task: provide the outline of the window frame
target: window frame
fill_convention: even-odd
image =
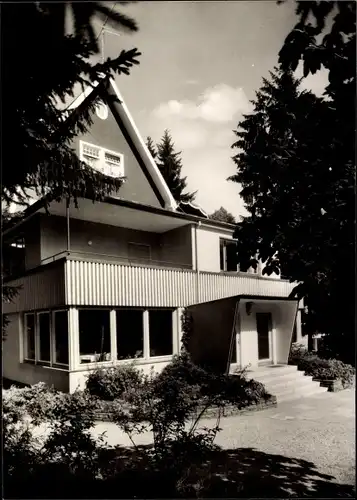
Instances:
[[[61,369],[69,372],[69,364],[59,363],[55,361],[54,351],[55,345],[55,333],[54,312],[64,312],[67,314],[68,334],[68,359],[69,357],[69,349],[70,345],[69,330],[70,332],[69,323],[69,311],[67,307],[62,309],[44,309],[33,311],[27,311],[23,313],[22,324],[23,324],[22,333],[22,346],[19,348],[23,350],[21,358],[22,363],[30,364],[40,366],[47,368]],[[39,316],[42,314],[49,314],[50,346],[50,361],[45,361],[40,359],[40,339]],[[27,322],[27,316],[33,315],[35,319],[34,324],[35,355],[33,360],[29,359],[26,355],[28,351]]]
[[[37,329],[36,325],[37,321],[37,317],[36,312],[25,312],[24,315],[23,341],[23,361],[28,363],[35,364],[36,364],[36,356],[37,346],[36,335]],[[31,359],[27,357],[28,351],[28,340],[27,317],[30,316],[34,316],[34,348],[35,346],[34,353],[34,359]]]
[[[220,271],[223,272],[239,272],[239,264],[237,264],[236,269],[236,271],[228,271],[227,268],[227,245],[225,244],[229,243],[231,244],[235,242],[235,240],[234,239],[224,238],[220,237],[219,240],[220,261],[220,268],[221,268],[221,247],[223,251],[223,257],[222,259],[223,263],[223,267],[224,269],[220,269]],[[221,246],[222,243],[222,248]]]
[[[51,359],[52,361],[51,366],[68,367],[69,369],[69,359],[70,355],[69,350],[70,343],[69,334],[70,329],[69,328],[69,320],[68,309],[56,309],[51,311],[51,330],[52,334],[51,349]],[[56,331],[55,314],[60,312],[66,313],[67,319],[67,341],[68,359],[68,363],[62,363],[57,361],[55,353],[56,341]]]
[[[47,366],[52,366],[52,340],[53,334],[52,330],[51,311],[49,310],[41,310],[43,311],[38,311],[36,314],[37,321],[36,322],[36,326],[37,334],[36,332],[37,341],[37,345],[36,360],[37,364]],[[50,359],[48,360],[41,360],[40,357],[41,350],[40,349],[40,315],[44,315],[42,314],[48,314],[49,320],[49,354]]]
[[[147,326],[146,324],[147,332],[147,358],[145,359],[152,360],[162,360],[171,359],[176,353],[177,355],[176,348],[175,335],[177,332],[175,326],[175,316],[176,308],[165,307],[161,308],[156,307],[146,308],[147,314]],[[171,331],[172,353],[168,354],[157,356],[150,356],[150,320],[149,315],[150,311],[171,311],[172,333]],[[144,333],[144,345],[145,343],[145,331]],[[144,354],[145,352],[145,344],[144,346]]]
[[[145,349],[146,337],[145,333],[146,327],[145,314],[146,308],[134,307],[118,307],[114,309],[115,314],[116,328],[115,332],[116,338],[116,346],[115,361],[122,362],[129,362],[133,360],[144,361],[148,358],[145,355],[146,350]],[[143,339],[142,352],[142,356],[135,358],[129,358],[119,359],[118,356],[119,352],[118,351],[118,341],[117,318],[117,313],[121,311],[129,311],[134,311],[141,312],[142,316]]]
[[[239,264],[237,262],[237,267],[236,271],[228,271],[227,268],[227,246],[223,244],[223,247],[221,247],[221,243],[225,244],[226,243],[233,243],[236,241],[233,237],[232,239],[221,237],[219,239],[219,252],[220,268],[220,272],[229,273],[234,273],[255,274],[259,274],[258,272],[258,268],[253,270],[252,266],[245,271],[241,271]],[[223,265],[224,269],[221,269],[221,261],[223,261]],[[222,248],[223,252],[223,256],[221,256],[221,248]]]
[[[84,147],[87,146],[91,148],[97,149],[99,153],[99,163],[100,167],[104,169],[104,173],[109,176],[117,178],[122,178],[125,174],[124,155],[116,151],[110,150],[101,146],[84,141],[80,140],[79,143],[79,156],[81,161],[86,162],[85,157],[84,151]],[[113,156],[120,158],[120,170],[119,175],[112,175],[110,172],[106,171],[106,153]],[[89,166],[97,171],[101,171],[90,165]]]
[[[100,365],[100,366],[104,365],[109,365],[116,361],[117,361],[117,356],[113,360],[112,343],[112,336],[111,313],[114,308],[95,306],[93,307],[77,307],[78,317],[78,349],[77,347],[78,362],[77,363],[80,368],[87,367],[89,368],[95,366]],[[83,363],[81,362],[80,345],[80,330],[79,311],[92,311],[94,310],[107,311],[109,314],[109,334],[110,356],[110,360],[99,361],[92,361]]]

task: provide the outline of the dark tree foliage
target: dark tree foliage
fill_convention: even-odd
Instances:
[[[160,142],[156,147],[157,152],[155,158],[156,163],[168,186],[174,198],[178,202],[190,202],[194,201],[197,191],[193,193],[183,193],[187,186],[186,177],[181,177],[182,162],[180,152],[176,152],[172,138],[168,130],[165,130],[162,138]],[[152,147],[152,142],[149,146]]]
[[[135,21],[109,7],[105,2],[32,2],[23,4],[7,3],[1,4],[2,86],[2,201],[9,203],[15,199],[25,204],[28,200],[27,193],[35,191],[38,196],[48,195],[49,199],[59,199],[66,197],[75,200],[86,192],[96,201],[121,186],[121,180],[111,178],[94,171],[79,160],[70,143],[77,134],[85,131],[91,124],[90,115],[97,102],[94,93],[92,102],[88,109],[81,109],[69,115],[59,108],[58,103],[72,97],[75,85],[81,84],[83,89],[95,82],[115,74],[128,74],[131,67],[138,62],[139,52],[135,49],[123,51],[113,60],[109,58],[102,63],[92,64],[91,57],[99,52],[99,39],[95,36],[93,25],[95,15],[120,29],[131,31],[138,30]],[[65,34],[65,17],[67,9],[72,17],[75,29],[73,34]]]
[[[146,144],[148,149],[150,153],[153,158],[154,159],[155,159],[157,155],[156,146],[151,137],[149,135],[147,138]]]
[[[236,223],[235,217],[223,207],[220,207],[220,208],[212,213],[209,217],[211,219],[215,220],[232,224]]]
[[[109,177],[95,171],[80,161],[72,146],[72,141],[78,133],[84,133],[92,123],[90,116],[98,101],[99,85],[93,93],[90,105],[85,109],[80,107],[73,113],[60,109],[59,103],[65,104],[69,98],[74,97],[74,88],[80,84],[83,90],[98,80],[105,86],[108,77],[118,74],[129,74],[130,68],[138,62],[137,58],[140,54],[136,49],[122,50],[117,58],[94,64],[91,57],[99,53],[99,36],[94,35],[93,22],[95,17],[120,29],[130,31],[137,31],[136,22],[103,2],[32,2],[18,4],[14,3],[1,3],[1,42],[2,70],[1,74],[2,96],[1,108],[2,138],[2,178],[1,189],[2,209],[14,201],[26,207],[30,195],[46,196],[46,200],[60,200],[65,197],[76,202],[79,196],[87,195],[94,200],[99,200],[120,188],[122,180]],[[3,302],[14,300],[19,288],[2,284]],[[73,16],[74,34],[67,34],[65,22],[66,12]],[[18,221],[8,213],[2,219],[2,231]],[[5,315],[2,319],[3,333],[7,323]],[[2,264],[2,279],[6,278],[6,270]],[[116,2],[123,5],[130,2]],[[8,251],[14,250],[8,245]]]
[[[347,9],[338,4],[330,35],[340,41],[335,43],[326,35],[320,52],[312,43],[304,48],[293,43],[303,25],[309,33],[312,29],[305,19],[306,3],[315,11],[310,2],[298,2],[298,12],[302,20],[288,37],[280,54],[281,69],[276,70],[257,93],[253,113],[244,117],[236,133],[238,140],[232,147],[241,150],[234,158],[238,173],[230,179],[243,185],[241,193],[250,215],[237,225],[238,257],[241,264],[249,262],[256,253],[265,264],[264,273],[280,272],[291,281],[299,282],[292,295],[305,298],[309,313],[306,317],[306,331],[327,333],[334,344],[335,355],[354,363],[354,189],[355,181],[354,154],[354,95],[351,85],[355,71],[355,59],[350,58],[352,33],[345,37],[343,20],[352,9],[351,4]],[[326,90],[327,99],[320,99],[309,92],[298,92],[298,82],[289,71],[295,69],[301,56],[305,58],[305,74],[319,68],[317,62],[312,66],[310,50],[316,51],[315,55],[325,53],[321,62],[329,71],[330,83]],[[342,75],[336,68],[335,54],[345,58]],[[317,26],[322,30],[323,22],[318,17]]]
[[[325,339],[326,346],[333,352],[338,353],[344,348],[350,356],[349,360],[354,361],[355,330],[354,317],[355,292],[354,283],[355,264],[353,187],[355,179],[355,152],[356,96],[356,1],[322,1],[314,2],[296,1],[297,23],[287,37],[279,54],[279,61],[284,69],[295,69],[302,59],[304,67],[304,75],[313,74],[323,67],[327,69],[329,82],[324,95],[330,100],[334,115],[332,124],[334,141],[328,145],[327,151],[336,157],[336,177],[340,179],[336,188],[336,200],[333,206],[339,205],[339,211],[331,228],[331,238],[337,238],[333,230],[336,225],[341,226],[340,241],[335,239],[334,244],[341,249],[340,256],[336,250],[334,285],[332,293],[338,300],[334,304],[335,315],[334,328],[326,328],[325,332],[332,332]],[[341,317],[348,322],[348,326],[337,326]],[[329,308],[328,304],[321,298],[321,308]]]

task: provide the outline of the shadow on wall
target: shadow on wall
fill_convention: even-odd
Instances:
[[[101,458],[108,472],[103,475],[111,479],[91,481],[87,478],[65,481],[65,471],[54,468],[44,470],[29,482],[25,480],[16,483],[16,491],[9,485],[5,486],[5,498],[181,498],[286,498],[290,497],[327,498],[351,498],[355,497],[353,485],[337,484],[332,476],[320,473],[312,462],[279,455],[268,454],[249,448],[211,451],[204,454],[200,453],[189,461],[189,467],[180,483],[181,487],[177,490],[177,467],[163,471],[161,467],[154,471],[148,469],[149,446],[140,446],[136,449],[119,447],[105,452],[106,456]],[[55,482],[58,473],[61,473],[61,482]],[[354,476],[349,480],[354,484]]]

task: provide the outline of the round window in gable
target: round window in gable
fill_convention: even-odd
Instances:
[[[108,108],[106,104],[102,102],[99,102],[96,107],[96,113],[99,118],[103,120],[107,119],[108,115]]]

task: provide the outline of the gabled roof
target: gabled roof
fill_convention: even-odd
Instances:
[[[187,214],[208,219],[209,218],[207,214],[201,207],[196,204],[189,202],[180,202],[178,209]]]
[[[150,176],[150,180],[153,186],[158,193],[163,202],[163,207],[168,210],[176,211],[177,205],[163,177],[140,134],[117,86],[113,78],[99,82],[95,82],[77,97],[67,108],[68,115],[79,106],[83,106],[85,102],[91,95],[98,85],[101,84],[101,88],[98,90],[101,95],[106,94],[106,96],[115,110],[125,130],[126,134],[134,145],[142,161],[143,166],[146,170],[145,175]]]

